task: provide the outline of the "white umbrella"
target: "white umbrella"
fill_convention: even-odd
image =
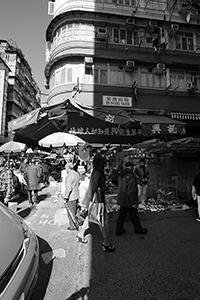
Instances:
[[[5,143],[1,146],[0,147],[0,152],[8,153],[15,152],[20,152],[25,150],[26,145],[22,143],[14,141],[10,141],[6,143]]]
[[[39,145],[45,147],[50,147],[50,146],[54,147],[73,146],[78,146],[76,145],[82,146],[87,143],[85,141],[75,135],[63,132],[56,132],[54,133],[49,135],[45,137],[39,141]]]

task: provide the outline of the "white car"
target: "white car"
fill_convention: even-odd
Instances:
[[[29,299],[36,283],[38,277],[39,263],[39,243],[36,235],[27,225],[22,218],[1,203],[0,204],[0,300],[20,300]]]

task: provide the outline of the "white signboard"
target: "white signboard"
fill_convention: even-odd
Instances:
[[[130,97],[113,96],[112,96],[103,96],[103,105],[105,106],[109,106],[126,107],[132,107],[132,98]]]
[[[4,92],[5,76],[5,70],[0,70],[0,134],[2,134],[4,122],[4,118],[3,114],[4,110]]]

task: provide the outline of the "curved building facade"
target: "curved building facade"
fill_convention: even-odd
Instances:
[[[199,94],[200,88],[200,70],[198,62],[200,62],[200,40],[198,20],[200,6],[196,5],[193,0],[188,1],[182,0],[175,1],[171,0],[85,0],[56,0],[48,3],[53,17],[46,31],[47,62],[45,69],[46,85],[49,89],[48,103],[52,104],[73,98],[79,102],[87,105],[112,109],[126,110],[134,114],[166,115],[184,121],[190,119],[198,122],[200,110]]]

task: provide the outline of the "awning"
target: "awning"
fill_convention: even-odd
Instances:
[[[81,104],[67,99],[61,103],[50,106],[43,107],[21,117],[11,121],[8,125],[9,131],[15,132],[14,140],[23,142],[30,146],[33,145],[37,145],[38,141],[49,134],[59,131],[67,132],[75,134],[89,143],[116,144],[133,144],[165,134],[176,135],[184,134],[184,123],[162,116],[138,115],[129,115],[124,111],[106,110],[102,108],[96,108],[84,106]]]
[[[131,115],[134,119],[142,123],[142,134],[147,135],[153,134],[151,135],[153,136],[167,134],[185,134],[185,123],[169,118],[164,116],[156,115],[146,115],[135,114]]]

